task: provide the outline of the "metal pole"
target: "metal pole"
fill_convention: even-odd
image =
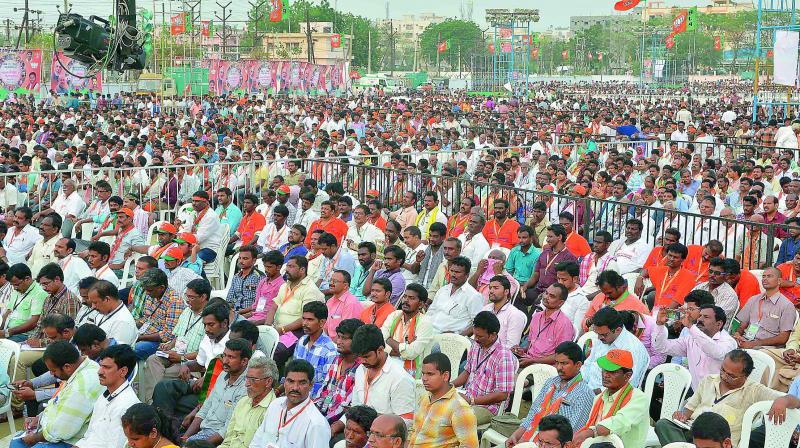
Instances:
[[[371,44],[371,29],[368,29],[368,50],[367,55],[368,63],[368,67],[367,69],[368,73],[371,73],[371,61],[372,57]]]

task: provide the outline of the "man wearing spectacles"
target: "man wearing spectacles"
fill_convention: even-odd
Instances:
[[[674,442],[686,442],[691,440],[690,430],[683,428],[692,424],[692,418],[695,414],[699,417],[702,413],[711,412],[721,415],[730,423],[732,446],[738,446],[741,433],[741,427],[744,413],[753,404],[764,400],[775,401],[768,415],[776,421],[783,421],[785,417],[785,408],[800,408],[800,400],[794,397],[772,389],[748,378],[754,369],[753,358],[744,350],[737,349],[728,353],[722,363],[719,374],[708,375],[703,378],[686,404],[684,410],[676,411],[671,419],[660,419],[655,426],[655,431],[662,446]],[[685,427],[679,426],[677,422]]]
[[[368,442],[370,448],[405,448],[408,435],[405,422],[401,417],[391,414],[381,414],[373,422],[368,433]]]
[[[739,298],[732,286],[727,282],[728,276],[728,272],[725,267],[725,259],[716,257],[709,260],[708,276],[708,280],[697,285],[693,291],[708,291],[713,297],[714,303],[725,311],[726,319],[729,323],[735,316],[735,314],[739,307]]]
[[[668,310],[662,308],[658,310],[656,323],[657,327],[652,334],[652,342],[655,350],[666,355],[688,357],[688,365],[692,380],[692,387],[695,391],[702,378],[718,371],[726,353],[737,348],[737,342],[723,329],[727,320],[722,309],[714,305],[713,298],[708,292],[695,290],[686,295],[685,304],[679,311],[680,324],[685,328],[677,339],[668,339],[666,323],[668,318]]]

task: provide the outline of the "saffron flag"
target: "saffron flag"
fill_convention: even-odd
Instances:
[[[562,53],[562,59],[567,60],[569,59],[569,51],[567,50],[563,50]]]
[[[722,48],[722,37],[720,36],[715,36],[714,39],[714,48],[716,51],[720,51]]]
[[[531,51],[531,58],[535,60],[538,59],[539,53],[539,48],[533,48]]]
[[[674,37],[674,33],[671,33],[665,40],[666,48],[669,49],[671,49],[675,44]]]
[[[621,0],[617,2],[616,2],[614,6],[614,9],[618,11],[626,11],[631,9],[638,5],[640,2],[640,0]]]
[[[187,31],[187,13],[180,13],[170,18],[170,31],[171,35],[176,35],[184,33]]]
[[[674,18],[672,23],[673,35],[685,32],[687,31],[687,24],[688,14],[687,10],[683,10]]]
[[[340,48],[341,44],[341,35],[339,34],[332,34],[330,38],[331,48]]]
[[[437,45],[437,50],[440,54],[441,53],[448,50],[449,48],[449,41],[447,40],[440,42]]]
[[[278,22],[282,21],[283,17],[283,0],[270,0],[270,7],[269,18],[270,22]]]

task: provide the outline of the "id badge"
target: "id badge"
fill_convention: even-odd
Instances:
[[[267,300],[258,299],[256,307],[256,312],[263,312],[265,309],[267,304]]]
[[[747,328],[744,333],[744,338],[750,341],[754,340],[758,331],[759,331],[760,327],[758,324],[752,323]]]
[[[175,352],[182,355],[185,354],[188,346],[188,343],[184,340],[176,340],[175,346],[174,348]]]
[[[138,328],[137,333],[139,335],[147,334],[146,333],[150,326],[149,322],[146,322],[142,324],[142,326]]]

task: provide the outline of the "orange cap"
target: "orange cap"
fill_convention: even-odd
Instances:
[[[612,349],[604,356],[599,358],[597,361],[599,367],[604,370],[613,372],[619,370],[620,368],[633,369],[633,358],[630,351],[619,349]]]
[[[183,251],[178,247],[173,246],[166,251],[161,257],[163,259],[172,261],[173,260],[183,260],[184,256]]]

